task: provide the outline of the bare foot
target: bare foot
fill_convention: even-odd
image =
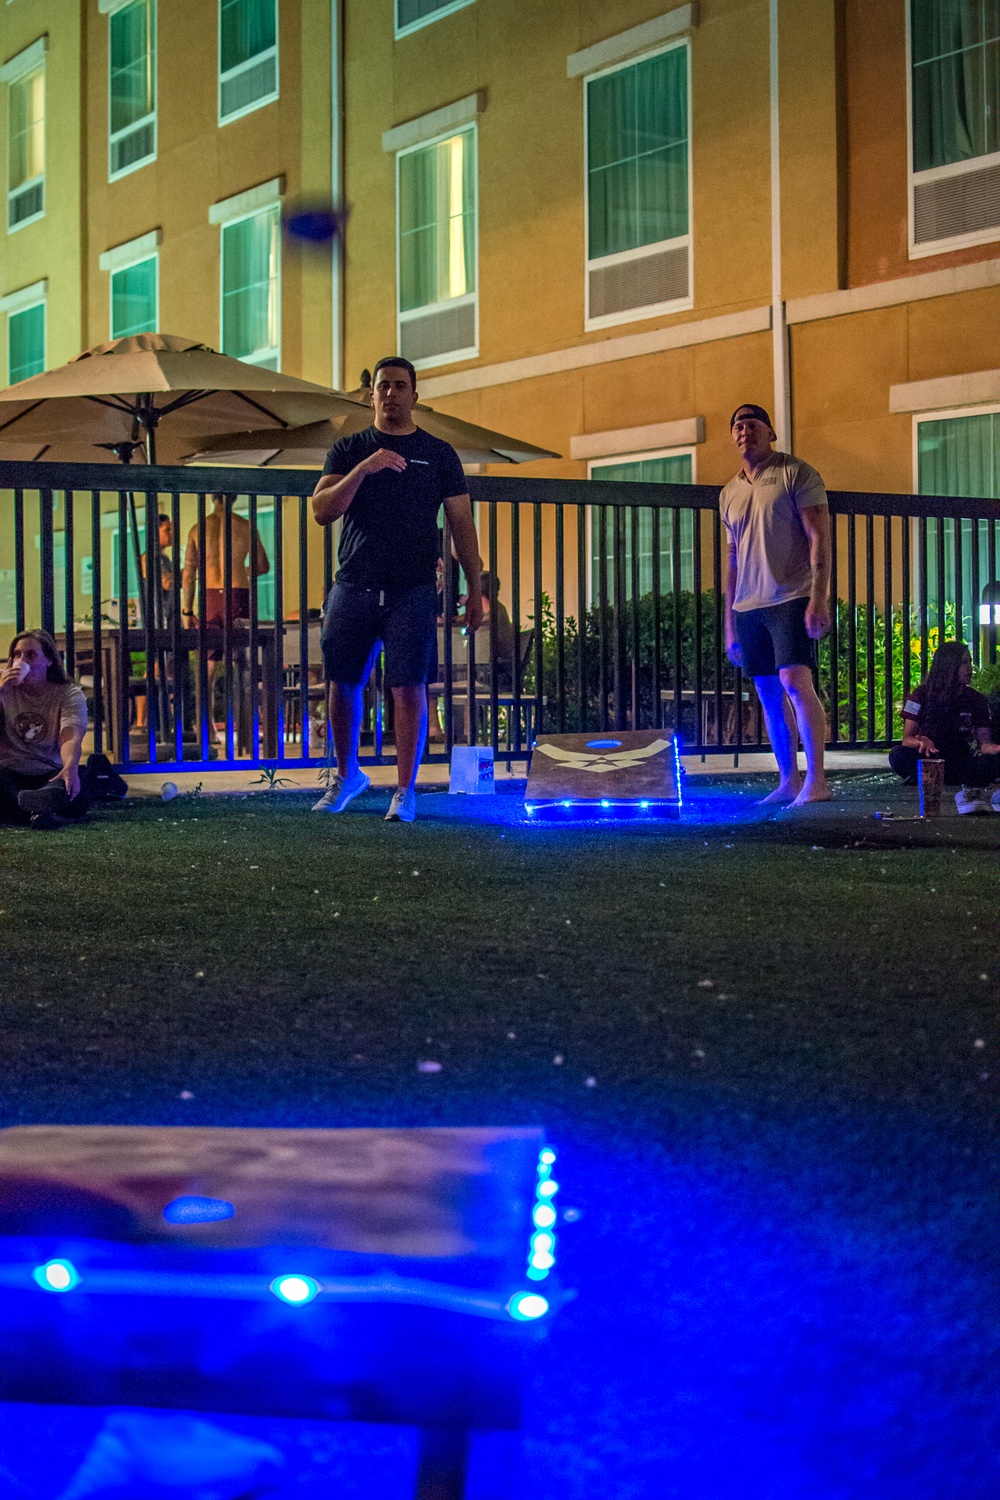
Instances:
[[[793,807],[801,807],[812,803],[823,802],[832,800],[832,794],[826,781],[822,780],[811,783],[807,781],[791,805]]]
[[[802,785],[801,777],[787,782],[783,782],[772,792],[758,801],[757,805],[778,804],[784,804],[793,803],[797,797],[801,795]]]

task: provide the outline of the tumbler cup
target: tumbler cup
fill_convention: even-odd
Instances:
[[[936,817],[940,815],[941,798],[944,779],[945,762],[941,759],[921,759],[918,763],[918,776],[920,811],[921,817]]]

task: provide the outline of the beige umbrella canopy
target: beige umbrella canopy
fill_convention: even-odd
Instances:
[[[225,462],[234,466],[321,467],[331,446],[341,438],[372,425],[370,376],[366,384],[365,380],[360,387],[344,396],[356,409],[288,430],[263,430],[236,432],[211,439],[190,456],[190,461]],[[413,420],[420,429],[451,444],[464,464],[522,463],[545,458],[558,458],[559,454],[440,412],[420,403],[413,410]]]
[[[171,335],[145,333],[91,348],[60,368],[30,377],[0,392],[0,457],[91,462],[102,456],[95,449],[106,449],[128,464],[136,451],[144,461],[174,463],[211,436],[240,427],[282,429],[357,410],[358,403],[330,389],[221,355],[204,344]]]

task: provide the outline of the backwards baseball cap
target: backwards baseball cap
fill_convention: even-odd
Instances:
[[[773,430],[773,424],[767,411],[762,407],[753,403],[741,403],[736,409],[731,417],[730,426],[731,430],[738,417],[742,415],[756,418]]]

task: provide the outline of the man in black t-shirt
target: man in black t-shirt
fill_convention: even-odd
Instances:
[[[482,620],[479,549],[466,482],[458,456],[449,445],[418,429],[411,416],[417,397],[414,367],[403,358],[384,358],[375,366],[373,390],[375,425],[334,445],[312,498],[315,518],[323,526],[344,517],[337,578],[326,602],[322,640],[338,779],[313,810],[339,813],[371,784],[357,763],[363,689],[381,643],[386,653],[386,681],[394,700],[398,786],[386,820],[412,822],[415,815],[415,780],[427,730],[427,684],[436,661],[438,512],[444,504],[457,556],[470,583],[464,625],[473,632]]]

